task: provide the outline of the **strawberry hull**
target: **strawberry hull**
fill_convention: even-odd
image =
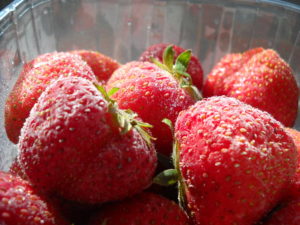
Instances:
[[[171,74],[148,62],[130,62],[117,69],[107,83],[107,89],[110,90],[115,87],[120,89],[111,97],[118,102],[119,107],[123,109],[130,109],[137,113],[142,120],[154,126],[151,130],[153,134],[156,139],[155,144],[158,152],[169,156],[172,150],[172,134],[169,127],[161,121],[166,118],[174,123],[180,111],[184,110],[196,101],[181,87]]]
[[[200,90],[202,89],[203,83],[203,72],[201,64],[199,60],[196,56],[192,55],[191,59],[187,68],[187,72],[191,77],[193,81],[193,84]],[[157,59],[162,62],[163,61],[163,57],[164,49],[171,44],[163,43],[159,43],[161,44],[156,44],[149,47],[142,53],[139,59],[140,61],[147,62],[152,62],[151,58],[153,57]],[[181,48],[182,47],[176,45],[172,45],[174,50],[175,56],[176,59],[179,55],[185,51],[185,49]]]

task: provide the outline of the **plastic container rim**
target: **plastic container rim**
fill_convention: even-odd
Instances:
[[[277,6],[286,8],[290,10],[295,10],[300,12],[300,5],[299,5],[281,0],[255,0],[255,3],[263,3],[269,4],[273,6]],[[15,0],[12,2],[3,9],[0,12],[0,21],[14,11],[18,6],[24,2],[26,2],[23,0]],[[243,0],[243,2],[254,3],[253,0]],[[52,0],[41,0],[41,2],[47,2]],[[201,3],[201,0],[199,0],[199,3]],[[181,1],[183,0],[179,0],[177,1]],[[189,2],[189,0],[186,1]],[[169,0],[164,0],[167,1]]]

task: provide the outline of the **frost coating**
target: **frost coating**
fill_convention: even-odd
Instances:
[[[294,143],[284,130],[283,126],[268,114],[243,103],[235,99],[226,97],[212,97],[199,102],[182,112],[178,117],[175,128],[176,137],[180,145],[180,167],[187,189],[188,206],[193,213],[196,224],[233,224],[233,223],[249,225],[256,221],[261,216],[273,207],[281,197],[284,189],[295,172],[297,157],[297,153]]]
[[[98,203],[123,198],[134,194],[144,189],[149,185],[156,166],[156,154],[152,145],[147,145],[137,131],[132,130],[124,135],[120,135],[119,128],[111,118],[105,99],[91,82],[82,78],[69,77],[71,78],[61,78],[49,86],[39,99],[38,103],[34,107],[22,130],[19,147],[20,151],[19,161],[23,169],[34,184],[45,191],[58,193],[68,199],[88,203]]]

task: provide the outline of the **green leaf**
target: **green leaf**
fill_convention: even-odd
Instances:
[[[152,128],[153,126],[151,124],[139,121],[138,120],[137,124],[142,127],[148,128]]]
[[[162,69],[167,71],[170,72],[169,68],[158,60],[156,58],[152,57],[150,59],[152,62],[153,63]]]
[[[167,67],[169,71],[173,71],[172,70],[174,62],[174,52],[173,47],[174,46],[170,45],[166,47],[163,53],[163,64]]]
[[[178,197],[179,205],[184,209],[186,209],[186,200],[185,198],[186,188],[182,174],[181,175],[179,160],[180,162],[180,149],[179,144],[175,137],[174,136],[173,148],[172,157],[174,166],[176,171],[177,171],[178,177]]]
[[[194,99],[198,100],[196,101],[203,99],[203,97],[201,93],[197,87],[193,85],[190,86],[190,87],[193,91]]]
[[[113,101],[107,93],[104,87],[105,86],[100,85],[96,83],[94,83],[94,85],[103,96],[106,101],[110,102],[114,102],[114,99]]]
[[[152,139],[153,140],[156,140],[156,138],[152,137],[143,127],[139,126],[134,126],[146,142],[147,144],[151,144]]]
[[[114,94],[120,89],[116,87],[114,87],[108,91],[108,96],[110,97]]]
[[[94,83],[94,85],[108,102],[108,111],[112,116],[115,123],[121,128],[120,133],[123,135],[130,131],[134,127],[140,134],[144,139],[148,145],[150,145],[152,140],[156,140],[155,138],[151,136],[145,128],[150,128],[154,127],[151,124],[140,121],[136,119],[137,115],[138,114],[134,113],[131,109],[123,110],[119,109],[117,104],[114,100],[110,98],[111,95],[115,93],[120,89],[116,88],[113,88],[107,93],[104,87],[96,83]]]
[[[157,184],[161,186],[168,186],[176,184],[178,180],[178,174],[176,169],[169,169],[160,173],[153,179],[153,183]]]
[[[106,91],[104,87],[103,86],[96,83],[94,83],[94,85],[100,92],[103,96],[108,96]]]
[[[190,75],[191,74],[186,73],[188,72],[180,71],[175,71],[184,77],[185,79],[192,80],[192,79]]]
[[[124,128],[125,126],[125,117],[120,114],[117,113],[117,116],[118,122],[121,128]]]
[[[172,139],[174,139],[173,143],[172,156],[173,164],[176,170],[177,169],[179,172],[179,153],[180,155],[179,149],[179,145],[175,137]]]
[[[165,123],[170,129],[172,133],[173,135],[174,133],[174,128],[172,122],[172,121],[167,118],[164,118],[162,121],[162,123]]]
[[[183,181],[181,179],[179,183],[178,181],[178,200],[179,204],[185,211],[187,210],[186,203],[185,192],[186,194],[186,188]]]
[[[178,68],[180,72],[181,71],[185,72],[188,66],[189,62],[191,58],[192,53],[191,50],[186,50],[186,51],[180,54],[177,58],[175,64],[175,68]]]

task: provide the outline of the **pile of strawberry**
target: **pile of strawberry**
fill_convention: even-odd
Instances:
[[[300,225],[300,168],[298,158],[300,147],[300,132],[291,128],[294,124],[297,116],[299,90],[290,66],[273,50],[260,48],[252,49],[243,53],[227,55],[216,65],[203,82],[203,70],[197,57],[190,51],[175,45],[158,44],[148,48],[137,61],[129,62],[124,65],[98,52],[82,50],[78,51],[49,53],[39,56],[25,65],[6,102],[5,109],[5,126],[8,138],[18,146],[18,155],[8,172],[0,172],[0,224],[11,225],[63,225],[67,224],[108,225],[146,225],[150,224],[165,225]]]

